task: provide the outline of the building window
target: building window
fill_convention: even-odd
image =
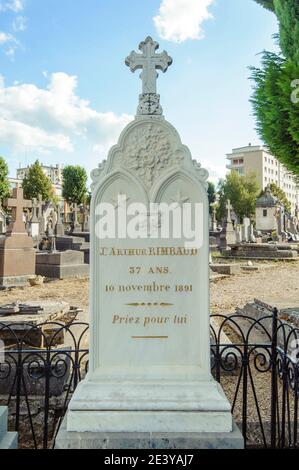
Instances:
[[[263,211],[263,217],[267,217],[268,213],[268,212],[265,208]]]

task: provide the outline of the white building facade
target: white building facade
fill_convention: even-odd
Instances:
[[[52,184],[53,190],[54,188],[54,193],[58,198],[62,199],[63,173],[63,166],[59,165],[49,166],[41,164],[42,169],[45,174],[50,180]],[[22,185],[23,180],[28,173],[31,166],[23,167],[18,168],[16,174],[16,178],[9,178],[9,182],[12,189],[18,185]]]
[[[231,153],[226,156],[230,163],[226,167],[232,171],[236,171],[241,175],[247,176],[254,173],[258,183],[264,191],[269,184],[274,183],[284,191],[292,207],[292,214],[294,215],[299,205],[299,188],[294,178],[278,160],[273,156],[262,146],[252,146],[250,143],[248,146],[239,148],[233,149]]]

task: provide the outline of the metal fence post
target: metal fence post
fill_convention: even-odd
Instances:
[[[278,352],[277,353],[278,340],[278,311],[276,307],[273,311],[272,326],[272,331],[271,354],[272,361],[271,374],[271,448],[274,449],[276,448],[277,430],[277,377],[277,358]]]

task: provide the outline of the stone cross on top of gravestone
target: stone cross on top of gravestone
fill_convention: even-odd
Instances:
[[[32,208],[32,201],[28,200],[24,200],[23,189],[18,187],[13,190],[13,197],[6,200],[5,205],[8,207],[12,208],[12,221],[8,229],[8,233],[22,233],[26,232],[23,217],[23,209],[28,208]]]
[[[157,93],[157,81],[158,75],[157,70],[161,70],[165,73],[170,65],[172,65],[172,59],[165,50],[161,53],[155,53],[159,46],[151,37],[147,37],[144,41],[140,43],[139,48],[142,53],[140,55],[133,50],[124,63],[134,72],[139,69],[143,69],[140,76],[142,80],[142,95],[140,95],[140,102],[138,110],[138,115],[162,115],[162,109],[160,105],[160,97]]]

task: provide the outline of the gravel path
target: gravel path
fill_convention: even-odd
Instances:
[[[283,263],[279,262],[257,272],[243,273],[236,276],[228,277],[212,284],[211,289],[211,303],[212,313],[233,313],[236,307],[242,307],[247,303],[253,301],[255,298],[271,305],[286,306],[293,307],[296,303],[299,307],[299,262],[291,262]]]

